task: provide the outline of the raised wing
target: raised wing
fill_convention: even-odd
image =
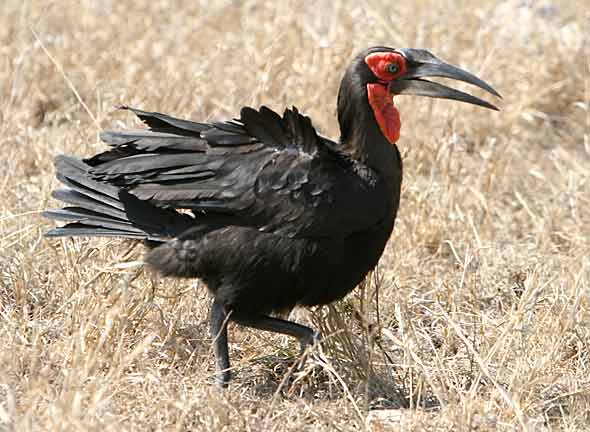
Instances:
[[[242,109],[240,119],[225,122],[197,123],[179,119],[163,114],[132,109],[148,126],[150,130],[105,132],[101,136],[113,149],[85,160],[92,167],[88,173],[95,180],[125,188],[135,196],[158,206],[192,210],[199,224],[252,226],[261,230],[291,237],[334,237],[365,229],[386,216],[377,197],[385,193],[382,181],[373,171],[336,150],[333,143],[317,134],[308,117],[301,115],[295,108],[286,110],[283,117],[263,106],[259,111],[249,108]]]

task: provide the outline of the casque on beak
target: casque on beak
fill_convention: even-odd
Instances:
[[[470,103],[498,111],[497,107],[486,101],[461,91],[453,89],[444,85],[424,79],[426,77],[440,77],[449,78],[469,83],[478,87],[501,99],[501,95],[488,84],[472,74],[462,69],[442,61],[426,50],[405,48],[396,50],[407,59],[407,73],[389,83],[388,89],[392,94],[405,95],[418,95],[436,98],[449,99]]]

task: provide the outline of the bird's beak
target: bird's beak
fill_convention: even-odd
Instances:
[[[501,98],[500,94],[484,81],[464,70],[440,60],[426,50],[414,49],[399,49],[398,51],[407,59],[407,73],[390,83],[388,89],[393,94],[403,94],[424,96],[462,101],[498,111],[497,107],[486,101],[461,91],[453,89],[438,83],[425,80],[424,77],[440,77],[449,78],[469,83],[485,90],[495,96]]]

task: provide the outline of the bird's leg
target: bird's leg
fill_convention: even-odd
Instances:
[[[231,319],[237,323],[244,326],[287,335],[297,338],[300,343],[300,355],[304,354],[306,347],[319,341],[320,337],[319,333],[306,326],[289,321],[263,315],[247,316],[236,314],[232,314]]]
[[[228,347],[227,330],[228,315],[223,305],[215,299],[211,307],[210,318],[210,333],[213,340],[214,351],[216,362],[216,380],[217,384],[223,387],[227,386],[231,377]]]

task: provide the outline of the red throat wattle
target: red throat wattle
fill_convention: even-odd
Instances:
[[[393,97],[387,89],[387,86],[379,83],[371,83],[367,85],[368,100],[381,131],[386,138],[391,144],[395,144],[398,140],[400,136],[401,122],[399,113],[393,102]]]

